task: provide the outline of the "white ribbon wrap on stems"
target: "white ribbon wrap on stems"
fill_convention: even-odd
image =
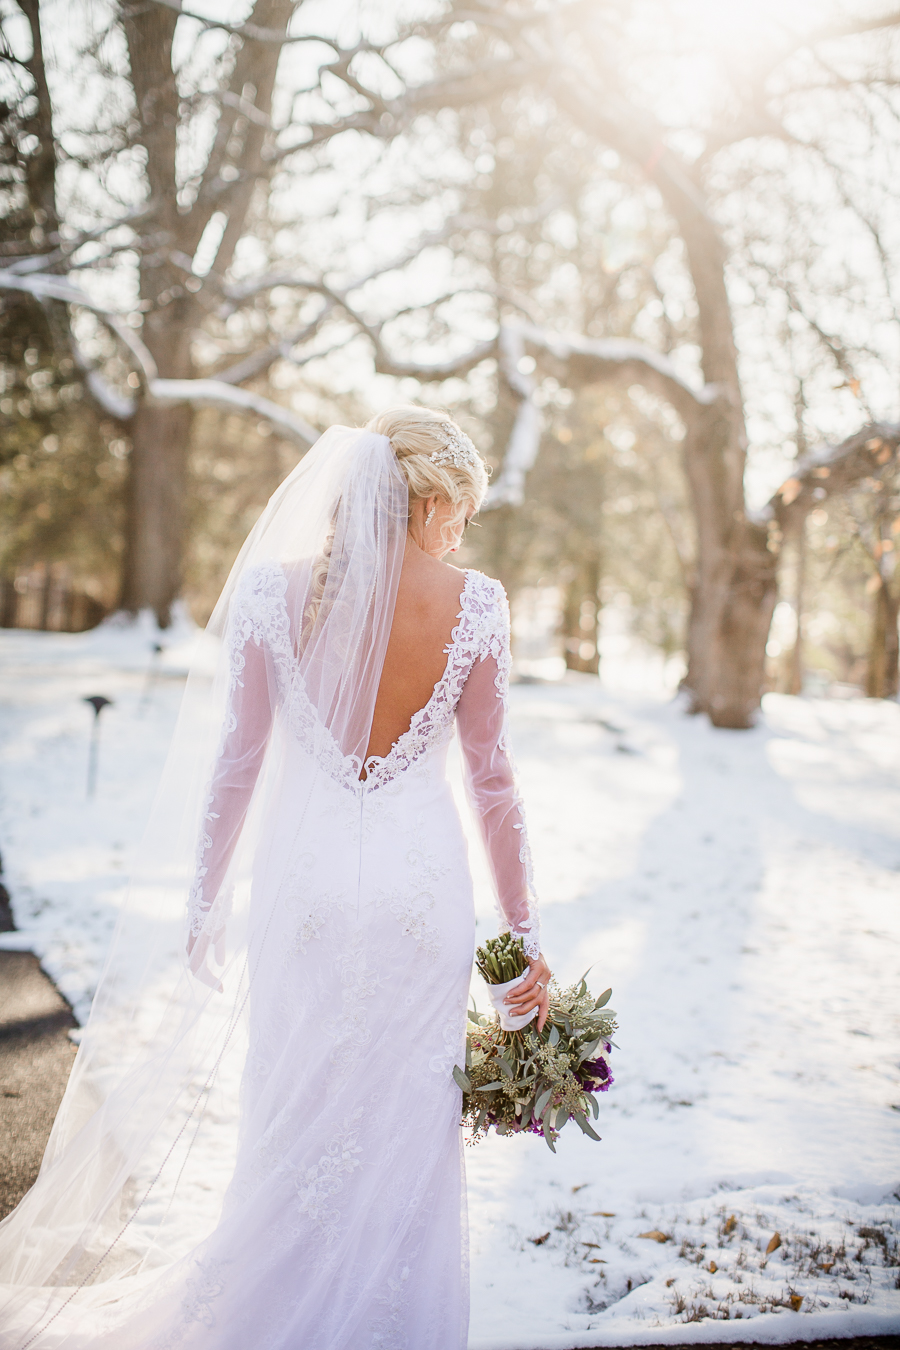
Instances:
[[[537,1014],[539,1008],[534,1008],[524,1014],[513,1014],[504,1002],[506,995],[526,978],[527,971],[512,980],[501,984],[491,984],[487,985],[490,1001],[499,1015],[501,1028],[505,1031],[511,1031],[520,1029],[529,1023]]]

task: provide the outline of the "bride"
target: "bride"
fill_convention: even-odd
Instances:
[[[547,1016],[549,971],[540,951],[528,847],[507,744],[508,608],[500,583],[448,564],[487,488],[486,466],[465,434],[444,413],[401,407],[376,417],[363,432],[332,426],[276,492],[241,552],[203,641],[123,918],[36,1186],[0,1228],[0,1345],[5,1350],[169,1350],[465,1350],[468,1318],[460,1093],[451,1070],[461,1060],[474,939],[473,897],[465,840],[446,771],[448,747],[456,727],[468,793],[490,860],[502,926],[523,937],[530,971],[509,999],[513,1011]]]

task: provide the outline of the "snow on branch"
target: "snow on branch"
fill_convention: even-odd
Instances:
[[[499,336],[500,365],[504,378],[520,402],[506,448],[499,477],[491,484],[483,509],[489,510],[505,505],[518,506],[523,502],[525,478],[535,461],[539,450],[542,425],[540,412],[534,401],[534,381],[529,373],[519,368],[525,353],[524,337],[521,329],[508,325],[502,325]]]
[[[642,384],[667,399],[681,416],[687,418],[717,401],[725,393],[718,384],[708,384],[696,389],[681,375],[669,357],[637,341],[613,338],[595,339],[578,336],[564,337],[544,330],[533,324],[519,325],[522,337],[533,346],[543,350],[566,365],[569,375],[578,381],[587,382],[611,378],[626,379]]]
[[[52,299],[86,308],[97,314],[101,320],[128,348],[137,363],[149,401],[164,404],[183,403],[249,413],[266,419],[286,438],[306,447],[314,443],[319,433],[295,413],[264,397],[217,379],[191,379],[177,380],[160,378],[153,357],[143,342],[123,320],[77,287],[62,278],[44,275],[23,275],[0,269],[0,288],[31,294],[38,300]],[[137,401],[116,391],[89,362],[73,342],[76,362],[92,395],[106,413],[122,421],[128,421],[135,413]]]
[[[318,439],[320,433],[296,414],[271,400],[247,390],[213,379],[170,379],[156,378],[148,384],[149,401],[159,404],[188,403],[196,407],[214,407],[225,411],[250,413],[265,419],[285,438],[307,448]]]
[[[378,373],[390,375],[396,378],[415,378],[425,382],[446,380],[451,377],[464,375],[482,361],[496,355],[498,339],[492,338],[478,344],[461,355],[448,358],[444,361],[430,363],[407,361],[393,358],[385,350],[378,335],[367,327],[363,329],[375,344],[375,367]]]

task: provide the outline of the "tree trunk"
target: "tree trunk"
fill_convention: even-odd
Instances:
[[[186,533],[187,459],[193,411],[185,405],[164,408],[145,405],[137,410],[132,429],[132,446],[127,493],[127,539],[120,607],[134,614],[143,609],[152,609],[161,628],[169,627],[172,605],[181,591],[183,558]]]
[[[187,532],[188,459],[194,412],[188,405],[156,406],[145,401],[140,403],[130,427],[131,449],[126,497],[126,550],[123,568],[120,607],[134,615],[147,608],[153,611],[161,628],[170,626],[172,604],[179,596],[183,578],[183,561]],[[190,345],[195,301],[188,295],[147,316],[143,336],[163,378],[190,379],[196,375]],[[151,272],[149,290],[159,279]]]
[[[158,406],[142,401],[130,426],[131,449],[126,497],[126,549],[123,567],[120,608],[134,614],[148,608],[154,612],[161,628],[169,627],[172,603],[179,597],[183,578],[183,561],[187,532],[188,459],[194,412],[190,405]],[[190,345],[195,300],[186,296],[147,316],[143,336],[163,378],[190,379],[196,375]],[[157,284],[156,274],[151,273],[151,284]]]
[[[746,728],[752,725],[759,706],[765,674],[765,649],[777,594],[776,555],[770,551],[766,527],[749,522],[744,513],[743,485],[735,469],[743,463],[743,422],[739,412],[722,400],[699,414],[687,428],[684,446],[684,461],[697,528],[698,549],[688,633],[688,670],[683,683],[691,695],[693,712],[705,712],[716,727]]]
[[[796,568],[794,605],[796,620],[796,634],[790,657],[788,671],[788,693],[797,697],[803,691],[803,626],[805,593],[806,554],[806,517],[800,520],[796,542]]]
[[[895,597],[883,579],[879,578],[880,584],[874,596],[874,602],[868,663],[866,692],[868,697],[893,699],[897,697],[900,672],[900,642],[898,638],[898,612],[900,608],[900,596]]]
[[[767,530],[746,520],[743,482],[747,442],[731,312],[725,276],[726,249],[692,166],[666,144],[665,132],[645,112],[607,99],[605,90],[587,90],[561,82],[554,85],[554,95],[591,137],[603,140],[632,161],[659,190],[683,240],[697,304],[698,335],[704,384],[719,388],[716,401],[686,410],[682,399],[678,409],[685,422],[684,461],[697,528],[697,567],[688,637],[688,670],[683,683],[691,692],[693,711],[707,713],[715,726],[742,728],[752,726],[763,689],[766,641],[776,598],[776,558],[768,549]]]
[[[162,378],[189,379],[196,377],[190,338],[205,316],[203,298],[185,289],[185,258],[191,258],[213,210],[224,210],[228,221],[213,270],[226,271],[244,226],[255,185],[270,171],[261,160],[281,49],[277,43],[247,42],[239,48],[230,77],[231,93],[253,100],[263,122],[248,121],[239,153],[240,170],[227,187],[220,173],[237,113],[224,107],[194,206],[187,212],[178,209],[176,159],[180,99],[171,54],[178,12],[155,4],[130,6],[122,13],[141,141],[147,152],[146,177],[149,198],[153,204],[158,247],[141,262],[141,301],[146,315],[142,335]],[[162,627],[170,622],[172,604],[180,592],[186,531],[187,462],[193,414],[189,406],[156,407],[144,401],[138,409],[131,428],[132,445],[127,503],[127,544],[120,605],[132,613],[151,608]],[[284,32],[295,8],[294,0],[255,0],[250,20],[258,26]]]
[[[599,674],[599,628],[601,608],[599,596],[601,573],[599,553],[593,552],[586,553],[566,588],[561,625],[566,669],[594,675]]]

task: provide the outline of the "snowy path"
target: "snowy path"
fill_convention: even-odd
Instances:
[[[514,689],[514,730],[544,911],[545,948],[561,979],[575,978],[593,964],[592,987],[612,986],[621,1025],[615,1087],[603,1103],[600,1146],[567,1131],[555,1158],[537,1138],[489,1141],[468,1152],[472,1241],[473,1350],[743,1339],[780,1341],[900,1331],[900,904],[900,708],[890,704],[767,699],[765,724],[752,733],[718,732],[662,703],[611,697],[587,680]],[[1,633],[0,840],[21,933],[1,945],[31,945],[83,1018],[181,692],[177,678],[160,679],[149,705],[140,706],[150,635],[100,633],[74,637]],[[108,694],[98,799],[82,800],[89,715],[80,697]],[[175,677],[183,655],[174,649],[163,665]],[[776,1231],[781,1245],[764,1255]]]

